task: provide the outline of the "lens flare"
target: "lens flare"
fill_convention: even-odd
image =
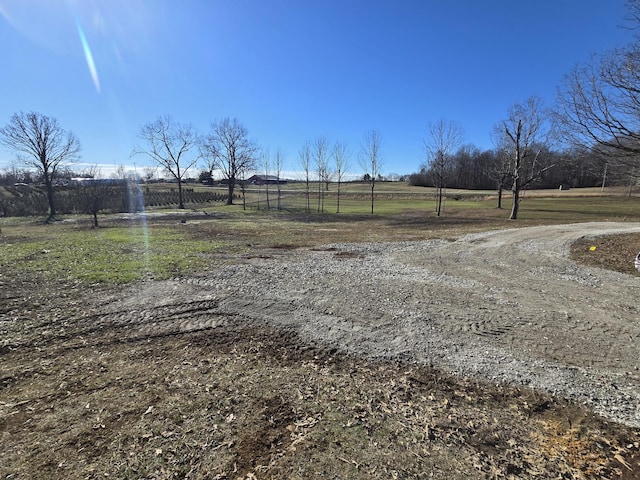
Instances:
[[[76,19],[76,24],[78,32],[84,53],[91,76],[95,87],[98,93],[100,93],[100,83],[96,67],[90,47],[83,30],[81,26]]]
[[[139,227],[141,231],[144,246],[143,255],[145,275],[149,278],[153,277],[153,272],[151,262],[149,234],[147,223],[147,219],[145,210],[144,195],[139,182],[137,173],[136,171],[135,178],[127,178],[126,183],[128,192],[129,204],[129,212],[140,219]]]

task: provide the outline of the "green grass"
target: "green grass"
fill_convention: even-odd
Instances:
[[[49,226],[29,226],[30,237],[15,236],[0,244],[0,268],[9,273],[12,268],[29,270],[59,279],[76,280],[85,283],[106,283],[117,284],[135,281],[148,277],[162,279],[196,270],[207,261],[207,255],[219,249],[223,244],[201,239],[194,239],[177,229],[157,226],[146,228],[142,226],[118,227],[82,230],[64,225]]]
[[[195,223],[150,223],[147,228],[137,224],[126,227],[114,226],[91,229],[84,222],[58,222],[50,226],[22,218],[0,219],[0,273],[7,275],[22,270],[88,284],[99,283],[120,284],[148,278],[162,279],[210,268],[210,255],[224,247],[255,254],[255,248],[279,246],[312,246],[338,242],[401,240],[416,240],[430,238],[453,238],[467,232],[485,229],[521,227],[533,225],[598,221],[640,221],[640,198],[620,195],[601,196],[576,190],[559,195],[557,191],[527,192],[522,202],[518,221],[508,221],[512,199],[505,194],[502,209],[496,209],[496,197],[486,192],[484,196],[474,192],[451,193],[444,203],[441,217],[435,217],[435,200],[431,189],[423,189],[424,194],[418,194],[412,189],[403,195],[383,194],[376,197],[375,214],[371,216],[369,199],[364,193],[344,195],[341,199],[341,214],[335,214],[335,196],[325,198],[324,213],[317,213],[317,204],[312,197],[310,214],[305,213],[306,200],[303,194],[291,195],[283,199],[283,211],[274,210],[277,204],[273,195],[270,211],[251,209],[244,211],[241,205],[206,207],[207,211],[217,213],[213,220],[200,219]],[[182,212],[171,210],[175,216]]]
[[[577,190],[560,194],[555,190],[525,192],[520,205],[519,218],[523,220],[535,220],[555,222],[597,221],[616,220],[640,220],[640,197],[619,195],[602,195],[587,189]],[[475,215],[479,213],[485,218],[508,219],[511,208],[511,196],[509,191],[503,194],[502,209],[496,209],[497,197],[496,192],[480,191],[449,191],[443,201],[442,216],[455,215],[466,212]],[[408,186],[406,190],[385,193],[381,190],[375,194],[374,207],[374,215],[382,216],[400,214],[409,210],[420,211],[435,215],[436,199],[433,189]],[[344,190],[340,198],[340,215],[371,215],[371,203],[369,192]],[[283,213],[295,213],[300,214],[306,212],[306,199],[303,191],[295,192],[284,192],[281,201],[281,205]],[[266,210],[266,198],[264,190],[260,195],[254,192],[247,196],[248,210]],[[332,215],[336,213],[337,205],[337,198],[335,190],[325,193],[323,215]],[[310,214],[318,214],[317,191],[312,191],[310,198]],[[277,212],[277,193],[274,188],[270,193],[270,212]],[[206,210],[229,211],[229,206],[217,205]]]

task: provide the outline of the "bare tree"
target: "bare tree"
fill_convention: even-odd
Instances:
[[[169,115],[157,117],[157,119],[142,126],[139,133],[140,139],[144,141],[145,146],[135,148],[133,154],[146,154],[161,168],[168,172],[177,182],[178,186],[179,209],[184,209],[183,191],[182,185],[189,169],[195,166],[199,158],[197,153],[190,153],[198,144],[198,137],[195,128],[189,124],[176,123]]]
[[[340,213],[340,203],[341,185],[344,179],[346,171],[349,167],[348,160],[349,153],[348,153],[346,144],[341,142],[336,142],[333,147],[332,153],[334,160],[335,169],[337,184],[337,202],[336,213]]]
[[[513,157],[509,140],[504,131],[504,126],[501,124],[496,124],[493,129],[491,136],[494,143],[494,155],[491,162],[486,166],[486,175],[495,183],[495,187],[498,195],[496,208],[502,209],[502,203],[503,193],[508,184],[512,174],[512,165]]]
[[[107,205],[110,198],[122,193],[122,185],[115,185],[113,180],[105,179],[98,179],[100,171],[98,167],[94,165],[84,172],[85,177],[76,186],[79,199],[79,206],[83,213],[87,213],[91,215],[93,220],[93,228],[99,228],[98,215]]]
[[[324,191],[327,192],[330,190],[330,186],[333,181],[333,178],[334,172],[331,170],[329,160],[330,155],[328,155],[327,158],[327,164],[322,177],[322,182],[324,186]]]
[[[59,169],[67,162],[71,162],[78,158],[80,150],[80,143],[73,133],[66,131],[60,127],[57,119],[34,112],[20,112],[12,115],[7,125],[0,129],[0,142],[11,149],[17,152],[18,160],[23,163],[26,167],[35,169],[43,178],[47,194],[47,198],[50,211],[48,221],[53,220],[56,214],[54,195],[55,180]]]
[[[260,154],[262,167],[265,175],[264,182],[266,193],[266,210],[269,211],[270,209],[269,183],[269,179],[271,164],[271,157],[270,150],[267,146],[266,148],[262,149]]]
[[[256,144],[248,138],[248,129],[236,119],[231,119],[227,117],[220,121],[212,123],[211,130],[202,143],[202,150],[206,156],[211,171],[219,170],[228,183],[228,192],[227,205],[232,205],[234,190],[240,172],[247,172],[255,169],[257,148]]]
[[[125,181],[128,177],[128,173],[126,168],[125,165],[121,164],[116,167],[115,171],[111,174],[111,178]]]
[[[381,149],[382,137],[378,130],[373,129],[366,133],[361,149],[360,156],[360,163],[370,184],[371,194],[371,214],[374,214],[374,194],[376,179],[381,173],[382,164]]]
[[[281,149],[277,149],[274,160],[274,167],[276,176],[277,198],[277,208],[280,212],[282,207],[281,204],[282,193],[281,184],[281,178],[282,172],[284,165],[284,155]]]
[[[512,158],[508,150],[502,149],[496,150],[495,161],[487,174],[495,181],[496,188],[498,195],[496,207],[498,209],[502,209],[502,200],[505,187],[512,174],[511,162]]]
[[[300,166],[305,175],[305,182],[306,190],[305,188],[306,198],[306,212],[309,213],[310,211],[310,180],[311,158],[312,157],[311,150],[311,145],[309,141],[305,141],[305,142],[299,151],[299,158]]]
[[[313,148],[313,153],[318,182],[318,205],[317,212],[324,212],[324,192],[322,188],[323,183],[327,174],[328,166],[329,145],[326,137],[322,136],[315,140]]]
[[[624,166],[625,170],[634,169],[640,166],[640,36],[627,47],[613,50],[592,58],[590,62],[577,66],[565,77],[563,85],[559,88],[557,102],[557,113],[565,136],[570,139],[573,145],[607,158],[609,167]],[[626,4],[628,11],[626,28],[637,30],[640,26],[640,0],[628,0]]]
[[[145,182],[149,182],[154,179],[157,173],[157,166],[147,166],[143,167],[143,174]]]
[[[510,218],[514,221],[517,217],[522,193],[547,170],[554,165],[545,165],[541,156],[544,146],[550,141],[553,130],[549,116],[542,108],[541,100],[537,97],[531,97],[522,104],[513,105],[509,111],[508,118],[501,124],[503,135],[501,143],[504,144],[511,156],[511,170],[510,174],[512,181],[512,208]]]
[[[242,200],[243,210],[246,210],[246,191],[247,181],[246,177],[248,173],[247,166],[242,166],[238,171],[237,179],[239,183],[241,191],[242,196]]]
[[[635,164],[640,153],[640,45],[633,44],[630,48],[611,51],[599,58],[594,57],[589,64],[576,67],[566,76],[558,95],[558,113],[565,129],[574,144],[581,147],[592,148],[599,153],[613,154],[623,162],[630,162]]]
[[[610,176],[618,173],[629,175],[630,185],[638,182],[634,174],[640,167],[640,39],[626,48],[610,51],[599,57],[593,57],[590,63],[576,67],[566,76],[563,84],[558,93],[557,112],[564,135],[575,147],[590,150],[593,154],[607,159],[606,166]],[[637,22],[638,18],[640,2],[630,2],[629,5]]]
[[[463,138],[463,129],[456,122],[442,119],[437,122],[429,124],[429,138],[424,140],[424,145],[427,155],[427,167],[431,174],[436,191],[436,212],[437,216],[441,215],[442,202],[444,190],[447,182],[447,177],[451,169],[452,165],[453,154],[462,142]]]

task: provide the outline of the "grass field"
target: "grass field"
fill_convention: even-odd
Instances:
[[[599,221],[640,221],[640,197],[624,195],[622,191],[605,196],[597,189],[575,190],[570,192],[542,191],[528,192],[521,204],[519,220],[508,221],[510,202],[508,195],[503,201],[503,209],[495,208],[496,199],[487,192],[450,192],[460,200],[448,200],[441,217],[435,216],[433,199],[410,198],[418,187],[400,187],[396,184],[388,184],[396,188],[395,195],[377,197],[374,216],[363,199],[345,199],[341,201],[341,214],[330,213],[331,201],[327,198],[324,214],[313,208],[309,214],[305,213],[304,196],[295,198],[303,202],[278,212],[275,199],[271,200],[271,210],[249,208],[244,211],[241,205],[226,206],[217,204],[196,210],[151,210],[162,215],[157,222],[146,222],[137,217],[127,220],[115,216],[103,218],[105,228],[91,229],[88,216],[74,216],[53,225],[45,225],[40,219],[0,218],[4,241],[0,245],[0,268],[7,269],[18,264],[21,269],[40,271],[57,278],[70,278],[87,283],[124,283],[147,278],[162,279],[211,267],[207,260],[212,253],[278,245],[307,246],[339,242],[407,240],[455,237],[463,233],[485,229],[510,228],[544,224]],[[640,242],[631,236],[626,256],[604,258],[602,248],[582,260],[629,272],[629,255],[640,248]],[[192,216],[188,224],[180,221],[182,214]],[[368,185],[355,185],[363,190]]]

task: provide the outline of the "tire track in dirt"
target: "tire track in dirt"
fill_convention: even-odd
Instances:
[[[592,223],[503,230],[467,235],[453,242],[444,240],[379,244],[370,243],[330,245],[323,249],[291,251],[289,256],[247,258],[196,277],[146,283],[113,303],[97,318],[128,329],[127,336],[174,334],[192,329],[224,327],[221,317],[248,325],[268,324],[295,331],[308,342],[369,357],[402,359],[413,362],[429,363],[454,372],[479,376],[493,382],[514,383],[534,387],[590,405],[598,412],[636,426],[640,426],[640,384],[638,344],[640,329],[636,300],[640,285],[640,277],[580,266],[567,259],[570,243],[583,236],[640,231],[640,224],[620,223]]]

